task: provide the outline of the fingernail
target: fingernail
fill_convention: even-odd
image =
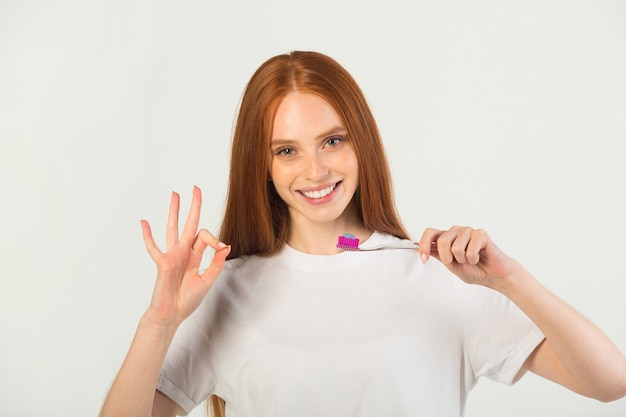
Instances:
[[[422,263],[425,264],[428,260],[429,257],[428,256],[426,253],[421,253],[420,256]]]
[[[217,245],[218,247],[223,248],[227,247],[228,246],[224,243],[220,241],[220,242],[217,243]]]

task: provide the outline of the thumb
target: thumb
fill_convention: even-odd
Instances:
[[[231,250],[231,245],[226,245],[221,242],[224,246],[219,245],[219,247],[215,252],[210,264],[206,270],[200,275],[200,279],[210,288],[217,277],[221,272],[225,264],[226,259]]]

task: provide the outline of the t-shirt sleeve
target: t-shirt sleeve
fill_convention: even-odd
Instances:
[[[475,378],[484,377],[509,385],[513,384],[517,375],[527,358],[545,338],[540,330],[519,308],[506,297],[499,293],[490,289],[482,287],[475,287],[476,295],[468,305],[470,313],[466,315],[467,320],[465,334],[466,351]]]
[[[214,390],[216,383],[216,372],[215,367],[211,360],[210,341],[209,331],[211,314],[210,293],[197,310],[181,324],[170,346],[158,379],[157,389],[175,402],[188,413],[207,398]]]

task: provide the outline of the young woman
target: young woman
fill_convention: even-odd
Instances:
[[[446,230],[426,229],[414,249],[394,209],[390,176],[378,130],[363,95],[354,80],[337,62],[317,52],[296,52],[271,58],[256,71],[245,90],[234,135],[227,206],[219,240],[199,225],[201,191],[195,187],[189,216],[179,234],[179,195],[172,193],[164,252],[157,247],[147,221],[142,221],[144,241],[159,270],[151,303],[141,319],[134,340],[103,407],[101,416],[169,416],[186,413],[212,395],[225,400],[227,415],[252,416],[330,415],[335,416],[462,416],[467,394],[482,375],[511,385],[529,370],[584,395],[608,402],[626,395],[626,358],[597,327],[539,284],[519,263],[505,255],[483,230],[456,226]],[[359,251],[338,249],[338,236],[349,233],[360,240]],[[201,256],[209,247],[216,251],[207,270],[199,272]]]

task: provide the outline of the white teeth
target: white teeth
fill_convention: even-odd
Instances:
[[[332,185],[324,189],[316,191],[302,191],[302,192],[305,196],[309,198],[316,199],[322,198],[329,194],[330,193],[335,189],[336,185]]]

